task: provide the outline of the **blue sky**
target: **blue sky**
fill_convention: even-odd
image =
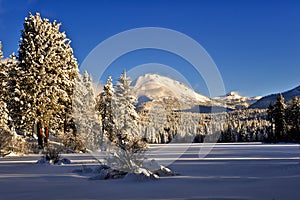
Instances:
[[[194,39],[205,48],[216,64],[222,76],[227,92],[234,90],[248,96],[263,95],[287,90],[300,85],[300,5],[299,1],[220,0],[194,1],[159,0],[145,1],[136,0],[118,1],[100,0],[96,1],[46,0],[41,1],[35,0],[0,0],[0,38],[5,56],[17,51],[22,25],[29,12],[40,12],[42,16],[62,23],[62,29],[72,41],[72,47],[80,64],[93,48],[101,42],[110,37],[125,30],[142,27],[162,27],[171,29],[181,32]],[[175,55],[165,52],[153,50],[148,50],[141,52],[133,52],[121,57],[113,63],[107,71],[107,74],[112,74],[114,78],[119,75],[124,67],[130,71],[131,67],[151,62],[164,64],[172,67],[184,75],[195,89],[203,94],[208,95],[207,89],[202,79],[195,76],[192,68],[189,63]]]

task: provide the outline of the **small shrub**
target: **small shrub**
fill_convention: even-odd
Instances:
[[[48,146],[45,151],[44,154],[45,159],[51,163],[55,164],[59,162],[61,158],[61,149],[53,147],[54,146]]]
[[[23,137],[16,134],[15,135],[9,130],[4,129],[0,129],[0,156],[5,156],[13,152],[17,154],[27,154],[29,151],[29,147],[28,143]]]
[[[58,142],[62,143],[67,150],[67,151],[72,152],[85,152],[86,150],[85,146],[81,138],[77,135],[71,132],[68,132],[64,133],[60,133],[57,140]]]
[[[27,141],[21,136],[15,136],[17,137],[13,138],[12,143],[12,151],[18,154],[28,154],[29,152],[29,145]]]
[[[10,131],[4,129],[0,129],[0,156],[4,156],[10,153],[11,151],[11,145],[12,137],[13,137]]]

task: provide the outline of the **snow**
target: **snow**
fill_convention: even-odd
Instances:
[[[273,94],[265,96],[260,99],[255,103],[250,106],[252,108],[258,108],[263,109],[268,107],[270,103],[271,102],[275,103],[278,96],[278,94]],[[293,99],[294,96],[296,96],[300,97],[300,86],[298,86],[292,89],[281,93],[283,96],[285,100],[285,102],[287,102]]]
[[[7,157],[18,157],[19,155],[13,152],[10,152],[10,153],[5,156]]]
[[[19,157],[6,157],[0,159],[0,189],[1,199],[124,199],[295,199],[299,196],[300,174],[300,146],[295,144],[280,144],[272,145],[248,143],[244,144],[219,144],[213,145],[191,144],[188,150],[177,160],[167,167],[181,174],[176,176],[163,177],[155,181],[117,180],[89,180],[89,176],[73,173],[74,169],[80,169],[84,166],[96,166],[97,162],[88,154],[67,154],[61,155],[70,159],[72,164],[62,165],[41,165],[35,164],[41,155],[31,155]],[[187,147],[183,144],[170,144],[169,151],[162,155],[157,152],[156,157],[161,159],[170,157]],[[209,148],[213,146],[212,151],[203,159],[198,158],[202,148]],[[164,145],[151,145],[151,150],[156,151]]]
[[[227,105],[227,107],[234,109],[248,108],[249,106],[258,101],[261,97],[262,96],[249,97],[240,95],[237,91],[231,91],[225,95],[217,97],[214,97],[213,100],[214,100],[218,103],[222,103]]]
[[[156,101],[166,97],[170,98],[171,97],[180,100],[182,109],[187,109],[192,107],[195,105],[204,105],[225,106],[232,109],[241,109],[246,108],[258,101],[262,96],[249,97],[240,95],[238,92],[234,91],[222,96],[211,98],[205,96],[196,92],[190,87],[176,80],[171,79],[171,78],[156,74],[145,74],[145,75],[138,77],[134,83],[134,94],[139,98],[139,104],[149,101]]]
[[[134,87],[135,95],[138,97],[142,97],[148,99],[154,100],[158,100],[164,97],[174,97],[184,102],[191,103],[209,103],[211,99],[200,94],[195,92],[192,88],[189,87],[184,84],[172,79],[161,75],[155,74],[145,74],[145,75],[138,77],[135,83]]]

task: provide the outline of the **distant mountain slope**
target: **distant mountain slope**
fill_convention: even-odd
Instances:
[[[224,104],[225,107],[225,104],[228,108],[233,109],[242,109],[247,108],[261,98],[260,96],[252,97],[241,96],[238,92],[231,92],[223,96],[215,97],[214,96],[213,100],[221,104]]]
[[[145,74],[145,75],[138,77],[133,86],[134,90],[134,94],[138,97],[139,103],[150,101],[159,100],[163,98],[170,97],[175,98],[179,101],[185,104],[185,106],[190,107],[196,105],[206,105],[210,103],[211,99],[205,96],[195,92],[193,89],[180,82],[167,77],[156,74]]]
[[[215,110],[225,110],[229,111],[238,109],[255,108],[263,109],[267,108],[271,101],[275,102],[278,94],[274,94],[263,97],[258,96],[254,97],[248,97],[242,96],[237,92],[231,92],[223,96],[209,98],[196,92],[191,88],[184,84],[170,78],[161,75],[155,74],[146,74],[139,77],[133,82],[133,90],[134,94],[138,97],[139,104],[146,102],[160,101],[165,98],[178,99],[173,102],[180,102],[180,110],[190,112],[210,112],[212,105],[216,108]],[[300,86],[286,92],[282,93],[286,101],[290,100],[295,96],[300,96]]]
[[[256,108],[263,109],[268,107],[270,103],[271,102],[275,102],[277,98],[278,94],[278,93],[276,94],[272,94],[264,97],[259,100],[255,103],[250,106],[250,108]],[[300,86],[297,87],[288,91],[282,93],[283,96],[285,100],[285,102],[289,101],[295,96],[296,96],[300,97]]]

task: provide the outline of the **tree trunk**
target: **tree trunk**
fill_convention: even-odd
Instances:
[[[64,134],[66,134],[67,130],[67,117],[65,115],[64,124]]]
[[[49,136],[49,129],[47,125],[45,128],[45,133],[44,142],[46,146],[48,144]]]
[[[38,142],[39,148],[43,148],[43,132],[42,127],[40,122],[38,122],[37,125],[37,130]]]

